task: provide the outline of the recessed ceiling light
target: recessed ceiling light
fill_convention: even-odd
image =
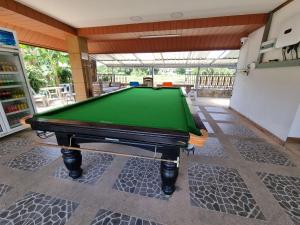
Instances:
[[[129,18],[131,21],[136,22],[142,21],[144,19],[140,16],[133,16]]]
[[[182,18],[183,17],[183,13],[181,12],[174,12],[170,14],[171,18],[178,19],[178,18]]]
[[[174,37],[178,37],[182,35],[178,34],[163,34],[161,35],[148,35],[140,36],[141,39],[146,39],[157,38],[161,38]]]

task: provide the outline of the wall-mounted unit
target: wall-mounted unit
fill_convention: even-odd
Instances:
[[[287,20],[283,24],[280,30],[275,46],[276,48],[280,48],[297,44],[299,41],[300,43],[300,27],[299,23],[300,19],[300,12],[299,12]]]
[[[276,39],[273,39],[262,43],[261,46],[260,50],[260,54],[263,53],[269,52],[270,51],[274,49],[275,47]]]

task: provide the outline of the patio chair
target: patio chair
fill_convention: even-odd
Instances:
[[[134,87],[140,86],[139,82],[135,81],[133,81],[129,83],[129,86]]]
[[[64,101],[68,104],[70,100],[70,102],[76,101],[75,100],[74,98],[75,94],[74,92],[73,94],[73,87],[71,83],[64,83],[59,85],[60,87],[60,92]]]
[[[173,83],[171,82],[163,82],[162,85],[164,87],[173,87]]]
[[[49,104],[47,97],[45,94],[40,94],[42,93],[37,94],[31,87],[31,90],[32,96],[35,102],[35,103],[39,103],[41,102],[44,107],[47,107]]]

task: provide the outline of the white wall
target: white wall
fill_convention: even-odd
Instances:
[[[291,137],[295,138],[295,137],[297,138],[298,137],[299,139],[300,135],[300,103],[294,119],[292,125],[288,136]]]
[[[230,106],[251,120],[269,131],[281,139],[285,141],[288,136],[292,134],[295,137],[300,137],[300,128],[299,123],[300,113],[295,116],[300,103],[300,67],[286,67],[283,68],[255,69],[250,72],[248,76],[242,73],[237,74]],[[246,65],[257,60],[259,48],[263,34],[264,28],[262,28],[249,35],[249,41],[241,48],[240,57],[238,65],[238,69],[246,68]],[[300,1],[295,1],[297,4],[290,4],[275,14],[271,29],[273,35],[280,25],[282,16],[294,11],[297,6],[300,13]]]

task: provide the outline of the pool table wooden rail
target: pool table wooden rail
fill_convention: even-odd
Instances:
[[[165,129],[134,126],[118,125],[102,123],[88,122],[77,121],[58,119],[49,119],[30,116],[23,118],[23,123],[30,124],[33,130],[45,131],[59,133],[64,133],[73,134],[78,137],[81,135],[84,136],[92,136],[93,139],[98,138],[102,142],[110,142],[104,140],[107,138],[123,140],[129,140],[136,144],[141,143],[141,144],[146,143],[165,146],[166,145],[184,147],[190,143],[202,147],[207,138],[207,134],[206,129],[199,116],[195,108],[185,92],[184,88],[181,88],[182,92],[185,97],[197,128],[201,131],[201,136],[196,135],[182,131],[178,131]],[[104,97],[126,90],[122,89],[102,96]]]

